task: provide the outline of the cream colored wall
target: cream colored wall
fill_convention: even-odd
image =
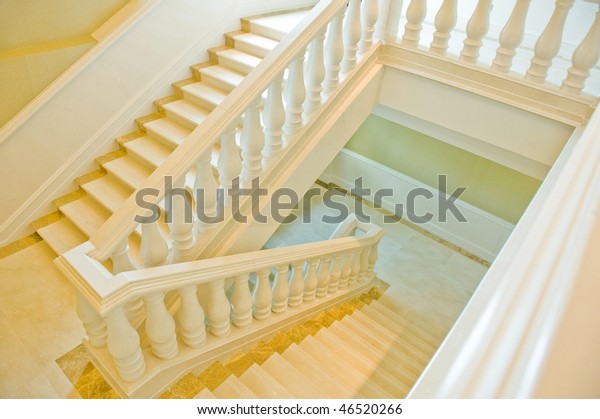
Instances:
[[[95,44],[96,40],[92,37],[92,33],[129,1],[127,0],[52,0],[48,1],[32,0],[1,0],[0,5],[0,93],[2,97],[0,104],[0,126],[4,124]]]
[[[351,150],[433,187],[437,187],[437,174],[446,174],[448,179],[448,189],[451,193],[455,188],[466,186],[467,190],[461,195],[461,199],[481,209],[512,223],[517,222],[540,185],[540,181],[494,162],[377,116],[371,115],[349,141],[346,147]]]

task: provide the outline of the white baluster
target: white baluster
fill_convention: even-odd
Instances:
[[[196,160],[195,179],[193,188],[197,207],[196,214],[205,219],[199,219],[199,232],[203,231],[207,231],[219,225],[214,218],[218,214],[217,201],[217,192],[218,186],[215,178],[211,161],[212,153],[212,148],[210,148]]]
[[[233,323],[236,327],[243,328],[251,325],[252,319],[252,298],[249,286],[249,274],[246,273],[236,276],[234,282],[234,287],[231,298],[231,303],[233,314]]]
[[[178,344],[177,344],[175,323],[164,302],[164,295],[161,291],[143,297],[146,307],[147,316],[145,325],[147,334],[152,348],[152,352],[158,357],[164,359],[172,359],[178,354]]]
[[[378,9],[378,0],[363,0],[361,15],[361,19],[362,35],[358,47],[359,45],[358,53],[363,54],[371,48],[373,41],[373,35],[375,31],[375,23],[377,22],[379,10]]]
[[[326,74],[324,85],[324,92],[327,96],[339,85],[340,65],[344,53],[343,36],[342,37],[343,19],[346,8],[343,8],[332,20],[329,24],[325,45],[324,59]]]
[[[405,25],[405,29],[402,40],[401,46],[417,48],[419,45],[420,35],[422,28],[422,23],[426,17],[427,13],[427,0],[411,0],[406,13],[407,22]]]
[[[302,113],[303,111],[302,106],[306,96],[303,71],[304,61],[304,50],[290,63],[289,67],[288,76],[284,92],[285,108],[286,116],[283,130],[286,145],[292,141],[294,136],[300,129],[303,123]]]
[[[316,111],[320,107],[321,101],[321,93],[323,89],[322,84],[325,77],[324,55],[323,46],[326,28],[324,27],[317,34],[310,44],[306,68],[306,72],[305,76],[306,82],[306,99],[304,105],[304,114],[306,119]]]
[[[448,48],[448,42],[451,37],[451,33],[456,24],[457,18],[457,0],[444,0],[440,9],[436,15],[435,22],[436,31],[434,33],[432,42],[430,46],[430,51],[434,53],[445,55]]]
[[[126,238],[117,247],[112,257],[113,265],[113,274],[117,274],[123,272],[131,271],[136,269],[129,257],[129,250],[128,239]],[[143,319],[145,315],[145,308],[143,300],[141,298],[137,298],[127,302],[125,306],[128,318],[132,324],[139,324]]]
[[[263,152],[263,159],[262,161],[263,171],[265,171],[271,162],[274,161],[283,149],[283,125],[285,121],[285,112],[282,95],[283,73],[280,73],[273,81],[268,89],[267,98],[263,113],[263,118],[265,145]]]
[[[171,212],[170,235],[172,246],[172,259],[173,263],[177,263],[190,260],[194,249],[194,220],[192,207],[186,194],[186,198],[175,193],[170,199],[172,204]],[[182,178],[173,181],[173,189],[185,190],[185,176],[180,177]]]
[[[568,74],[562,84],[561,89],[570,93],[579,94],[583,89],[585,85],[585,81],[589,76],[590,70],[598,61],[600,54],[600,8],[589,31],[575,51],[572,58],[572,65],[568,70]]]
[[[231,307],[226,295],[224,287],[225,285],[225,279],[218,279],[209,282],[209,296],[206,310],[210,332],[217,337],[227,337],[230,333],[230,317]]]
[[[368,270],[367,275],[369,281],[375,277],[375,273],[374,268],[377,261],[378,255],[378,248],[379,242],[373,244],[370,250],[368,261]]]
[[[241,186],[248,189],[252,184],[252,180],[258,177],[262,171],[262,152],[264,145],[264,137],[260,119],[260,113],[261,97],[259,94],[252,102],[249,107],[245,110],[244,117],[244,124],[241,137],[242,157]]]
[[[379,15],[375,27],[374,38],[379,40],[384,43],[397,42],[399,34],[400,21],[402,13],[403,0],[380,0],[379,5]]]
[[[302,304],[302,300],[304,288],[304,275],[302,267],[303,265],[303,261],[297,261],[293,263],[293,270],[289,286],[289,294],[288,305],[293,308]]]
[[[369,252],[369,248],[365,247],[363,247],[360,254],[360,267],[358,275],[357,282],[361,283],[365,282],[368,278],[367,279],[368,266]]]
[[[341,289],[346,289],[348,286],[351,272],[352,268],[352,252],[350,251],[345,253],[344,252],[343,262],[342,262],[338,288]]]
[[[317,286],[316,295],[319,298],[324,298],[327,294],[330,277],[330,266],[331,256],[325,256],[321,259],[320,264],[318,278],[318,282]]]
[[[264,269],[257,272],[257,280],[253,295],[254,303],[254,318],[261,320],[268,318],[271,314],[272,298],[272,292],[269,280],[270,269]]]
[[[531,0],[517,0],[517,1],[509,19],[500,34],[499,41],[500,46],[497,48],[496,55],[493,61],[492,69],[501,72],[508,73],[512,66],[513,58],[516,54],[516,49],[521,43],[524,36],[526,19]]]
[[[168,255],[168,245],[158,225],[158,221],[153,223],[147,223],[141,224],[142,228],[141,253],[143,262],[145,268],[163,265],[166,260]]]
[[[177,314],[178,323],[180,327],[182,340],[187,345],[194,348],[199,348],[206,342],[205,319],[204,311],[198,300],[197,293],[197,287],[194,285],[190,285],[178,290],[181,298],[181,304]]]
[[[82,322],[88,338],[91,345],[98,348],[106,346],[107,334],[106,322],[92,307],[86,299],[78,292],[76,292],[76,302],[77,300],[76,311],[78,316]]]
[[[349,277],[348,285],[351,286],[355,285],[358,279],[358,276],[360,268],[360,261],[361,249],[356,249],[352,254],[351,271]]]
[[[276,313],[280,313],[286,310],[288,305],[289,289],[288,276],[288,272],[289,268],[288,264],[284,264],[276,266],[276,274],[273,289],[272,307],[271,310]]]
[[[553,59],[559,52],[562,40],[562,36],[568,13],[573,4],[574,0],[556,0],[555,9],[548,24],[536,43],[534,50],[536,55],[531,59],[531,64],[525,77],[529,81],[540,83],[544,82]]]
[[[360,41],[361,33],[361,22],[360,18],[361,12],[361,0],[350,0],[344,23],[343,31],[344,53],[341,65],[341,73],[346,74],[352,70],[355,66],[357,61],[358,43]]]
[[[316,289],[318,283],[317,268],[320,259],[312,259],[308,261],[308,265],[306,275],[304,281],[303,301],[313,301],[315,297]]]
[[[118,306],[110,312],[105,317],[107,328],[107,348],[113,359],[120,376],[124,380],[128,382],[133,382],[138,380],[143,377],[145,370],[145,364],[140,345],[140,340],[136,330],[132,327],[128,320],[123,306]]]
[[[473,14],[467,24],[467,37],[464,42],[464,46],[460,54],[460,60],[470,63],[476,64],[479,56],[479,52],[482,44],[482,40],[488,31],[489,27],[490,13],[492,4],[492,0],[479,0]]]
[[[241,172],[242,162],[236,141],[235,135],[237,130],[235,122],[229,125],[221,137],[221,146],[217,166],[219,174],[219,187],[222,191],[224,199],[224,207],[228,208],[231,207],[231,197],[230,193],[232,190],[233,180],[239,177]]]
[[[333,256],[333,261],[328,288],[328,293],[333,293],[337,292],[339,284],[339,280],[341,272],[341,268],[340,266],[342,254],[337,254]]]

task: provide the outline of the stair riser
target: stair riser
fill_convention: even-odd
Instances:
[[[212,76],[212,75],[206,73],[201,71],[201,81],[202,81],[224,91],[229,92],[237,86],[228,82]]]
[[[237,61],[227,56],[223,55],[217,54],[219,64],[239,72],[243,74],[247,74],[255,67],[248,64]]]
[[[201,97],[193,94],[189,92],[182,90],[182,94],[184,99],[194,104],[204,108],[210,110],[214,109],[218,104],[210,99]]]
[[[165,109],[165,113],[167,117],[188,129],[193,130],[198,126],[198,124],[191,120],[168,109]]]

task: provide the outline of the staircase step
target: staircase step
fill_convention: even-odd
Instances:
[[[272,377],[257,364],[254,364],[239,377],[242,382],[255,394],[260,398],[295,398],[288,390]]]
[[[88,237],[92,236],[109,217],[110,217],[111,213],[100,205],[96,200],[89,196],[84,196],[84,197],[62,206],[59,208],[62,213],[66,215],[75,226]]]
[[[221,65],[215,65],[200,69],[201,79],[202,81],[222,90],[229,92],[239,85],[244,78],[244,75],[230,69]]]
[[[163,141],[173,147],[175,147],[182,143],[189,135],[191,133],[191,129],[189,129],[168,118],[160,118],[145,123],[143,126],[147,131],[150,137]]]
[[[256,399],[257,397],[239,378],[232,374],[212,392],[216,397],[222,399]]]
[[[293,343],[282,353],[282,357],[288,361],[291,365],[301,366],[301,370],[308,378],[314,382],[319,382],[324,389],[323,397],[328,398],[350,398],[352,395],[346,387],[335,380],[329,375],[323,374],[323,370],[318,360],[298,346],[297,344]]]
[[[181,87],[185,99],[207,109],[211,109],[219,105],[226,96],[227,92],[203,82],[197,82]]]
[[[305,17],[309,10],[302,10],[294,12],[267,16],[255,18],[249,21],[250,31],[251,33],[273,39],[279,41],[288,33]]]
[[[205,388],[199,392],[194,398],[197,399],[214,399],[218,398],[207,388]]]
[[[216,52],[219,64],[225,66],[238,72],[246,75],[261,62],[261,58],[236,49],[230,48],[232,49],[224,49]]]
[[[44,227],[37,229],[37,232],[57,255],[59,255],[85,242],[87,238],[68,218],[63,218]]]
[[[314,382],[305,376],[303,372],[303,366],[298,364],[300,370],[283,358],[279,353],[275,352],[262,364],[262,368],[287,389],[296,398],[323,398],[325,389],[320,385],[319,381]]]
[[[93,181],[81,185],[83,189],[106,209],[112,213],[116,212],[127,198],[132,194],[132,190],[121,183],[111,175],[107,175]]]
[[[104,163],[103,166],[107,172],[111,174],[116,178],[132,189],[136,189],[149,177],[153,170],[144,164],[126,156]]]
[[[163,107],[168,117],[183,126],[191,130],[195,129],[205,119],[209,112],[209,111],[189,101],[182,99],[165,104]]]
[[[236,49],[259,57],[263,58],[277,46],[278,42],[272,39],[251,33],[234,34],[231,38]]]
[[[137,157],[153,167],[157,167],[165,161],[173,150],[174,149],[161,142],[147,136],[144,136],[125,143],[124,146],[128,153]]]

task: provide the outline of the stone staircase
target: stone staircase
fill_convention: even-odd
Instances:
[[[307,11],[296,11],[291,13],[242,19],[242,31],[225,34],[226,45],[209,50],[209,61],[191,66],[192,78],[173,83],[174,95],[154,101],[157,112],[136,119],[137,130],[117,139],[118,149],[96,159],[99,169],[76,179],[77,190],[54,201],[58,211],[31,223],[35,230],[58,255],[86,241],[122,204],[170,154],[244,78],[278,42],[282,37],[302,19]],[[129,240],[130,254],[134,262],[141,266],[139,250],[141,231],[139,227]],[[186,177],[187,189],[193,187],[195,175],[192,170]],[[211,160],[214,168],[218,160],[219,150],[216,145]],[[168,226],[161,221],[161,230],[168,236]],[[240,122],[237,135],[239,144]]]

